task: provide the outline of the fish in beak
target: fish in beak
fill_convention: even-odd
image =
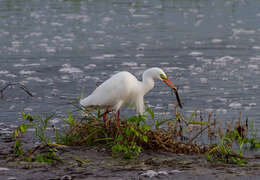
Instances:
[[[178,89],[170,82],[168,78],[164,78],[166,79],[163,79],[163,82],[168,85],[172,90],[173,88],[174,93],[175,93],[178,104],[180,108],[183,108],[180,98],[178,93]]]

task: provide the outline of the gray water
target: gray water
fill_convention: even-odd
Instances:
[[[0,123],[16,124],[21,121],[19,117],[21,111],[44,115],[55,113],[62,115],[71,107],[64,98],[72,98],[80,96],[82,88],[85,96],[91,93],[96,83],[99,84],[118,71],[125,70],[129,71],[141,79],[142,72],[149,67],[160,67],[165,70],[170,80],[178,87],[184,106],[183,113],[189,116],[194,109],[200,110],[205,114],[213,111],[221,121],[230,121],[237,118],[240,111],[246,117],[255,121],[256,127],[260,127],[260,29],[260,0],[254,0],[121,0],[11,0],[0,0],[0,88],[4,87],[9,82],[22,82],[35,96],[31,97],[17,87],[9,88],[4,92],[4,99],[0,100]],[[145,96],[145,100],[155,111],[159,115],[168,109],[168,115],[172,114],[175,98],[163,83],[157,82],[155,88]],[[122,115],[126,116],[136,112],[125,107]],[[59,122],[59,117],[52,122]]]

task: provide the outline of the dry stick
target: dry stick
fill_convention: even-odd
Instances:
[[[20,88],[23,90],[29,95],[33,97],[32,93],[26,88],[26,86],[21,83],[17,82],[19,83],[9,83],[4,87],[1,89],[0,90],[0,98],[3,99],[3,94],[4,90],[8,88],[10,86],[19,85],[19,89]]]
[[[216,133],[216,122],[217,124],[216,119],[216,114],[214,114],[214,136]]]
[[[236,120],[235,128],[238,129],[240,126],[241,128],[241,120],[242,112],[240,112],[239,115],[237,122]]]
[[[175,109],[175,113],[177,117],[177,114],[182,121],[183,122],[184,122],[187,127],[189,124],[185,119],[182,114],[179,113],[177,109],[177,105],[176,103],[174,107]]]
[[[187,144],[191,144],[194,139],[195,139],[205,131],[209,126],[207,126],[205,127],[191,139]],[[211,124],[210,125],[210,126],[214,124],[213,123]]]
[[[27,156],[27,157],[31,157],[35,152],[41,148],[45,147],[46,146],[48,145],[43,145],[41,144],[33,148],[31,152],[30,151],[28,155]]]
[[[200,110],[200,121],[202,125],[203,120],[202,113]],[[202,131],[202,127],[201,125],[201,129]]]
[[[212,115],[212,112],[210,112],[208,118],[208,138],[212,137],[211,136],[211,132],[210,123]]]

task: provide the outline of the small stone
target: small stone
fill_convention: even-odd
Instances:
[[[158,176],[158,173],[152,170],[148,170],[147,172],[141,174],[141,176],[143,176],[151,178],[155,176]]]
[[[180,173],[184,171],[176,170],[172,170],[168,173],[171,174],[176,173]]]
[[[10,177],[6,180],[16,180],[18,178],[14,177]]]
[[[8,168],[0,167],[0,171],[7,171],[11,169]]]
[[[163,175],[167,176],[169,174],[165,171],[158,171],[158,175]]]
[[[61,177],[61,180],[72,180],[72,177],[68,175],[65,175]]]

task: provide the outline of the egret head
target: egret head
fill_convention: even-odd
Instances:
[[[179,106],[182,108],[182,106],[179,95],[178,94],[178,90],[168,78],[166,74],[161,68],[155,67],[153,68],[147,69],[143,74],[143,81],[146,81],[144,80],[150,79],[154,80],[158,79],[162,81],[166,84],[172,89],[173,89],[174,92],[176,96]],[[155,82],[153,81],[148,81],[153,83]],[[153,85],[152,86],[153,88]]]
[[[167,78],[167,76],[164,71],[160,68],[156,67],[154,67],[149,69],[148,69],[145,71],[143,75],[151,78],[155,80],[160,79],[158,80],[162,80],[166,78]]]
[[[171,83],[171,82],[165,74],[160,74],[160,80],[161,80],[171,88],[175,91],[178,89]]]
[[[174,92],[176,96],[179,106],[182,108],[182,104],[178,93],[178,90],[168,78],[164,72],[160,69],[161,73],[160,72],[160,77],[159,79],[161,80],[166,84],[172,89],[173,89]]]

